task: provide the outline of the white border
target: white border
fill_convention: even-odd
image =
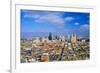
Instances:
[[[15,23],[15,25],[12,25],[12,32],[13,30],[12,35],[13,35],[12,38],[13,42],[12,40],[12,56],[13,54],[12,61],[12,72],[21,72],[19,71],[24,72],[31,71],[35,72],[34,71],[42,70],[46,70],[61,69],[71,68],[73,67],[75,68],[91,66],[95,65],[95,45],[94,45],[95,43],[94,38],[95,40],[95,24],[94,20],[95,22],[94,17],[95,16],[94,9],[92,8],[88,8],[84,7],[86,8],[82,7],[84,8],[80,7],[72,7],[68,6],[70,7],[64,6],[65,7],[61,6],[63,7],[57,6],[51,6],[31,5],[30,5],[19,4],[15,5],[15,16],[12,16],[16,18],[12,19],[12,23]],[[56,62],[52,62],[46,63],[48,62],[42,63],[31,63],[25,64],[27,63],[21,64],[20,63],[20,39],[19,41],[20,37],[20,9],[25,9],[38,10],[42,10],[57,11],[63,11],[78,12],[89,12],[90,14],[90,60],[78,61],[70,61]]]

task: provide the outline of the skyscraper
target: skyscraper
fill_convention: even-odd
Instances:
[[[50,40],[52,40],[52,33],[50,31],[48,38]]]
[[[71,43],[75,43],[74,44],[78,41],[77,40],[76,34],[72,34],[71,37]]]

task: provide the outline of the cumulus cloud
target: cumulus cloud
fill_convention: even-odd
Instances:
[[[79,22],[75,22],[74,25],[80,25],[80,23]]]
[[[40,23],[47,23],[57,25],[64,25],[64,20],[61,16],[53,14],[49,14],[41,16],[39,18],[35,20],[35,22]]]
[[[74,17],[69,16],[65,18],[65,21],[71,21],[75,19]]]
[[[62,18],[63,13],[57,12],[53,12],[47,11],[49,12],[40,11],[42,12],[36,11],[27,11],[27,13],[23,16],[26,18],[32,18],[35,23],[45,24],[49,23],[50,24],[63,26],[65,23],[63,16]]]

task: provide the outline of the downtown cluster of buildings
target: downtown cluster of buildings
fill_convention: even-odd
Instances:
[[[49,33],[49,35],[45,37],[35,37],[31,39],[21,39],[21,53],[20,60],[21,58],[21,63],[26,63],[41,62],[45,62],[60,61],[69,61],[82,60],[86,60],[90,58],[90,54],[89,51],[90,53],[89,43],[89,39],[78,38],[76,34],[74,34],[66,36],[55,36],[51,33]]]

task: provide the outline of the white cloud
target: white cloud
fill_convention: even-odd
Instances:
[[[31,18],[36,19],[40,17],[38,14],[33,14],[35,15],[31,14],[26,14],[25,13],[24,18]]]
[[[69,17],[71,16],[67,17],[66,16],[65,21],[71,21],[75,19],[74,17]]]
[[[54,25],[58,25],[56,26],[62,28],[64,26],[65,22],[64,18],[63,18],[61,13],[48,13],[47,15],[47,13],[44,15],[40,15],[40,17],[34,20],[36,23],[45,24],[49,24],[47,23]]]
[[[75,22],[74,25],[80,25],[80,23],[79,22]]]
[[[33,18],[33,22],[34,21],[37,23],[43,24],[47,24],[47,23],[56,25],[63,26],[65,22],[64,18],[62,17],[63,13],[57,12],[46,12],[42,11],[44,12],[40,11],[27,11],[27,13],[23,16],[26,18]]]
[[[48,14],[48,15],[39,16],[41,17],[35,20],[35,21],[39,23],[50,23],[56,25],[64,25],[64,20],[61,16],[52,14]]]

